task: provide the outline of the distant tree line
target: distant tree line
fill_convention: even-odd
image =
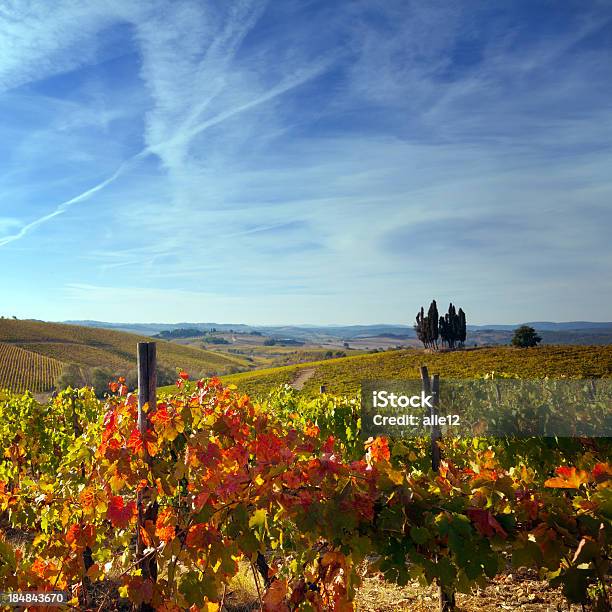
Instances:
[[[342,351],[335,351],[329,350],[325,352],[325,359],[346,357],[346,352]]]
[[[164,339],[168,340],[180,338],[186,338],[202,336],[205,332],[203,330],[195,328],[176,328],[176,329],[160,331],[154,338]]]
[[[62,390],[68,387],[78,388],[86,386],[93,388],[97,396],[101,398],[109,391],[108,385],[112,380],[116,380],[120,376],[125,376],[127,388],[131,391],[137,388],[138,380],[138,373],[136,368],[121,372],[114,371],[106,367],[100,366],[91,368],[74,363],[69,363],[64,366],[56,381],[56,385],[57,389]],[[158,386],[164,386],[171,385],[177,380],[177,373],[158,364],[157,371],[157,382]]]
[[[85,387],[92,387],[99,398],[103,398],[109,391],[109,383],[123,376],[126,380],[126,385],[129,391],[137,390],[138,383],[138,372],[135,367],[125,370],[114,370],[104,366],[89,367],[74,363],[67,363],[54,383],[57,390],[62,390],[68,387],[76,388]],[[209,378],[213,376],[221,375],[234,374],[249,370],[251,368],[231,365],[219,370],[214,369],[198,371],[187,371],[191,379]],[[177,379],[177,370],[157,364],[157,387],[173,385]]]
[[[422,306],[416,317],[416,323],[414,327],[417,337],[423,344],[425,348],[429,348],[437,350],[440,346],[449,348],[451,349],[464,346],[467,334],[466,325],[466,317],[464,312],[461,308],[457,311],[454,305],[450,303],[448,311],[444,316],[439,316],[436,301],[432,300],[426,316]]]
[[[273,346],[277,345],[284,346],[304,346],[305,342],[291,338],[285,338],[281,339],[277,338],[269,337],[263,341],[263,346]]]
[[[220,336],[217,336],[209,334],[201,338],[204,345],[208,344],[223,345],[227,345],[231,343],[227,339]]]

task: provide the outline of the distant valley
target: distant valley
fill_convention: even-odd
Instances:
[[[76,321],[60,323],[2,318],[0,322],[0,387],[47,393],[67,381],[74,385],[90,384],[103,392],[110,377],[122,375],[135,384],[136,342],[154,338],[158,343],[159,380],[165,384],[176,379],[177,368],[182,368],[194,377],[231,374],[347,358],[373,353],[423,348],[411,326],[390,324],[337,326],[295,325],[279,326],[257,326],[211,323],[141,324]],[[612,323],[570,322],[535,322],[530,324],[537,329],[545,345],[612,345]],[[515,325],[468,326],[466,348],[496,347],[510,343]]]
[[[366,350],[377,348],[420,346],[412,326],[391,324],[318,326],[314,325],[252,326],[238,323],[234,324],[207,322],[202,323],[182,322],[173,324],[161,323],[112,323],[86,320],[65,322],[77,325],[117,330],[151,336],[179,329],[200,330],[203,336],[213,328],[219,333],[240,334],[249,334],[255,331],[265,336],[279,340],[295,340],[310,344],[340,346],[347,342],[355,348]],[[577,321],[573,322],[530,322],[524,323],[535,328],[541,336],[543,344],[605,345],[612,344],[612,322],[598,322]],[[467,325],[468,333],[467,346],[480,346],[509,344],[514,330],[523,323],[511,324]]]

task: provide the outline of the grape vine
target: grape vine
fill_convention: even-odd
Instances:
[[[151,427],[142,436],[137,425],[137,399],[117,380],[107,401],[101,404],[89,390],[66,390],[44,407],[27,395],[0,395],[0,582],[5,590],[67,590],[80,609],[88,609],[92,584],[104,582],[109,602],[120,597],[164,611],[220,609],[228,583],[245,563],[258,575],[264,558],[260,597],[265,610],[350,610],[365,568],[401,585],[416,577],[424,583],[436,582],[449,592],[466,592],[504,570],[508,564],[536,567],[572,601],[607,610],[612,504],[612,467],[598,458],[609,456],[608,441],[578,440],[568,444],[533,439],[526,441],[484,439],[446,440],[440,473],[430,471],[426,440],[360,439],[357,400],[327,396],[305,401],[287,387],[277,390],[266,403],[258,404],[215,379],[191,382],[182,374],[175,392],[147,409]],[[156,576],[144,577],[133,548],[138,525],[147,556],[156,558]],[[144,490],[157,509],[156,516],[137,516],[137,492]],[[16,546],[4,532],[8,526],[26,536],[26,545]]]

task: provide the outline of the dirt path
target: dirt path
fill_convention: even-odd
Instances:
[[[311,368],[298,371],[290,384],[294,389],[298,390],[302,390],[306,382],[315,374],[316,368]]]

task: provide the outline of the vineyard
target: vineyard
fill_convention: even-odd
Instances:
[[[111,330],[37,321],[0,319],[0,343],[7,346],[0,357],[0,388],[7,388],[17,391],[28,389],[35,391],[50,391],[64,364],[71,363],[87,367],[103,366],[117,372],[125,373],[136,365],[134,350],[137,342],[147,339],[133,334]],[[239,357],[161,341],[157,344],[160,365],[174,371],[180,366],[197,375],[228,372],[235,368],[244,367],[247,362]],[[12,356],[22,361],[13,361],[8,352],[13,347]],[[21,380],[28,378],[22,385]]]
[[[35,392],[44,391],[52,387],[56,378],[60,372],[63,364],[57,360],[22,348],[18,346],[0,342],[0,388],[5,387],[18,391],[31,390]]]
[[[174,611],[231,610],[237,578],[248,576],[257,588],[252,608],[278,612],[300,610],[351,610],[363,585],[374,575],[399,588],[413,581],[439,585],[446,601],[486,586],[503,573],[532,570],[553,589],[560,589],[568,604],[599,611],[609,610],[609,571],[612,517],[612,468],[608,463],[611,447],[609,439],[446,439],[440,444],[444,458],[437,472],[432,471],[428,440],[361,439],[358,398],[324,395],[309,399],[289,387],[279,387],[261,404],[215,378],[191,383],[183,372],[173,392],[145,409],[144,422],[138,423],[138,399],[117,380],[104,404],[88,390],[65,390],[46,406],[27,395],[0,395],[0,437],[6,448],[0,463],[0,582],[5,590],[66,591],[74,607],[83,610],[129,609]]]
[[[329,392],[341,395],[353,394],[359,391],[361,380],[419,378],[419,367],[426,361],[434,371],[447,378],[474,378],[492,371],[522,378],[561,377],[612,377],[612,346],[544,346],[533,349],[516,349],[508,347],[485,348],[467,351],[441,352],[426,354],[419,350],[401,350],[355,356],[242,373],[224,377],[224,381],[255,397],[265,397],[270,389],[282,384],[290,384],[301,369],[314,369],[315,373],[305,384],[303,394],[313,396],[318,394],[320,386],[324,385]]]

